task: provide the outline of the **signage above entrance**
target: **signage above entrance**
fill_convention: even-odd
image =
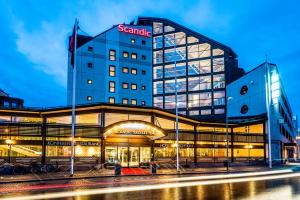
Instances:
[[[144,29],[137,28],[133,28],[128,26],[122,25],[124,24],[119,24],[118,27],[119,32],[123,32],[131,34],[138,35],[146,37],[151,37],[151,31],[150,33],[147,29],[143,28]]]
[[[124,136],[128,137],[139,136],[143,136],[147,137],[151,140],[154,140],[165,136],[163,130],[155,125],[148,122],[141,121],[137,121],[131,120],[133,121],[124,121],[114,124],[107,128],[104,134],[104,138],[112,135],[116,136],[120,136],[124,137]]]

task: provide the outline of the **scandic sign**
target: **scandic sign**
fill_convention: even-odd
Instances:
[[[118,26],[118,30],[121,32],[123,32],[131,34],[138,35],[146,37],[151,37],[151,33],[145,29],[131,28],[133,27],[124,26],[123,24],[119,24]]]

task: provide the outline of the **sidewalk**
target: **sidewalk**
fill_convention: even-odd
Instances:
[[[33,182],[40,181],[64,180],[96,178],[105,177],[114,177],[114,169],[98,169],[100,170],[80,171],[75,171],[73,177],[70,177],[68,172],[64,171],[62,172],[58,172],[38,174],[14,175],[10,175],[0,176],[0,184],[9,183]],[[227,172],[225,167],[205,167],[200,168],[180,168],[180,175],[203,174],[225,173]],[[251,166],[229,167],[229,173],[248,172],[253,172],[275,170],[286,169],[290,169],[294,166],[283,165],[285,166],[278,166],[271,169],[266,167],[258,166]],[[170,169],[158,169],[156,175],[178,175],[175,168]],[[124,176],[152,176],[152,173],[139,174],[135,174],[135,170],[132,170],[132,174],[121,175]],[[151,169],[143,169],[149,171]]]

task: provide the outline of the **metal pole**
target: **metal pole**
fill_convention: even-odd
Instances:
[[[179,141],[178,134],[178,107],[177,102],[178,104],[177,91],[177,70],[176,65],[177,55],[175,55],[176,53],[176,34],[174,33],[174,63],[175,79],[175,102],[176,122],[175,126],[176,132],[176,165],[177,173],[179,173],[179,144],[178,139]]]
[[[228,173],[229,171],[229,152],[228,145],[229,147],[228,142],[229,142],[228,139],[229,139],[228,136],[228,113],[227,115],[228,109],[226,111],[226,169]],[[227,108],[228,108],[228,100],[226,96],[227,102]]]
[[[78,23],[78,19],[76,19],[75,22],[75,36],[74,53],[74,60],[73,77],[73,86],[72,103],[72,127],[71,138],[72,136],[71,143],[71,151],[70,168],[70,176],[73,176],[74,172],[74,154],[75,150],[74,148],[75,126],[76,120],[75,115],[75,111],[76,107],[75,106],[76,84],[76,66],[77,60],[76,60],[77,42],[77,33]]]
[[[267,118],[268,138],[268,146],[269,168],[272,168],[272,162],[271,145],[271,118],[270,114],[271,98],[270,78],[269,65],[268,67],[267,56],[266,54],[266,60],[265,64],[266,68],[266,98],[267,116],[268,120]]]

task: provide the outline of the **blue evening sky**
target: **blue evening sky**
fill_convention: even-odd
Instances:
[[[239,65],[248,71],[265,61],[265,54],[269,54],[269,61],[278,65],[284,86],[295,114],[300,114],[300,25],[300,1],[253,0],[247,1],[229,0],[216,0],[212,1],[204,0],[159,1],[137,0],[117,1],[107,0],[91,1],[51,0],[47,1],[29,0],[0,0],[0,87],[6,91],[12,96],[23,98],[26,106],[39,106],[37,107],[66,105],[67,59],[67,37],[71,33],[75,18],[78,17],[80,21],[80,27],[86,32],[93,36],[118,23],[129,22],[137,16],[151,16],[168,18],[231,47],[239,55]]]

